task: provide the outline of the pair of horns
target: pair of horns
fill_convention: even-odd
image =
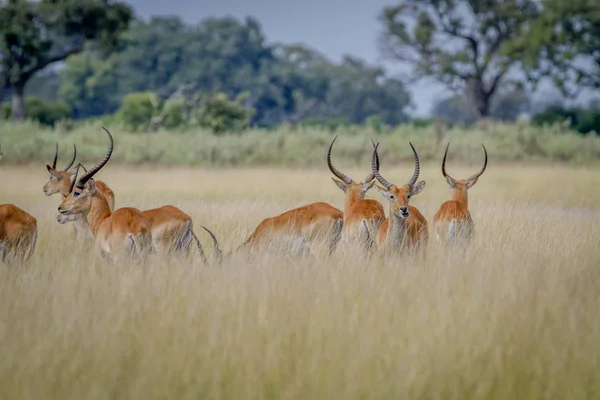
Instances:
[[[481,145],[483,148],[485,157],[484,162],[484,164],[481,170],[477,173],[465,179],[467,181],[473,180],[478,178],[482,175],[485,170],[487,166],[488,158],[487,151],[484,145],[482,143]],[[453,180],[453,181],[456,180],[446,173],[446,171],[445,166],[449,147],[451,143],[448,143],[445,151],[442,163],[442,173],[445,178],[449,178]]]
[[[383,178],[379,172],[379,157],[377,151],[379,144],[378,142],[374,149],[372,159],[372,174],[388,191],[393,185],[384,178]],[[420,163],[418,155],[416,150],[413,145],[409,142],[410,145],[414,154],[414,161],[415,165],[414,172],[407,184],[408,186],[413,187],[417,180],[419,176],[420,170]]]
[[[104,167],[111,157],[114,146],[113,138],[110,132],[104,127],[101,128],[108,134],[109,142],[109,147],[107,152],[103,159],[78,179],[77,178],[78,173],[80,168],[86,168],[79,164],[78,164],[75,176],[71,184],[70,193],[76,185],[78,189],[83,189],[86,183],[98,172]]]
[[[75,144],[73,144],[73,156],[70,162],[62,169],[59,171],[63,172],[67,171],[74,164],[76,157],[77,153]],[[58,143],[57,141],[55,149],[55,153],[52,165],[52,169],[56,170],[56,167],[58,155]]]
[[[336,135],[330,145],[328,150],[327,157],[327,164],[331,172],[338,178],[348,185],[352,184],[354,181],[349,177],[338,169],[333,166],[331,159],[331,153],[333,145],[336,140],[338,136]],[[376,176],[372,173],[371,173],[361,181],[360,184],[365,184],[371,182]],[[370,138],[373,146],[375,149],[376,145],[372,138]],[[379,165],[377,165],[377,170],[379,169]]]

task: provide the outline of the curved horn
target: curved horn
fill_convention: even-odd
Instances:
[[[413,175],[409,181],[408,181],[407,185],[411,187],[415,184],[419,176],[420,170],[420,164],[418,155],[416,150],[413,145],[409,142],[414,154],[415,167]]]
[[[467,181],[476,179],[480,177],[483,173],[485,170],[487,166],[488,158],[487,151],[484,145],[482,144],[481,144],[484,150],[485,157],[484,164],[481,170],[477,173],[473,175],[466,179]]]
[[[73,142],[73,149],[74,151],[73,156],[71,160],[67,166],[65,166],[62,170],[63,172],[68,170],[72,166],[75,161],[77,153],[76,148],[76,146]]]
[[[55,153],[52,165],[53,170],[54,169],[56,169],[56,166],[58,154],[58,142],[56,142]]]
[[[80,165],[79,163],[76,168],[76,172],[74,177],[71,182],[69,190],[69,194],[72,192],[76,182],[77,182],[77,178],[79,171],[80,167],[82,167],[81,163]]]
[[[373,173],[370,173],[367,177],[362,180],[361,183],[363,185],[372,181],[375,177]],[[376,168],[378,172],[379,170],[379,166],[380,166],[378,153],[377,155],[376,153],[376,161],[377,165]],[[372,137],[370,137],[373,147],[374,148],[376,147],[376,143],[374,141]]]
[[[394,185],[390,183],[381,176],[379,172],[379,157],[377,151],[377,149],[379,145],[379,143],[377,143],[374,148],[373,152],[372,161],[372,172],[375,178],[388,190]]]
[[[442,173],[445,178],[449,178],[453,180],[454,181],[455,179],[449,175],[447,173],[445,167],[448,151],[450,145],[450,141],[447,145],[442,162]]]
[[[111,156],[114,147],[114,143],[113,138],[110,132],[106,128],[102,127],[107,134],[109,138],[109,147],[107,152],[104,158],[96,165],[81,177],[77,183],[77,188],[83,188],[86,182],[90,179],[108,162]]]
[[[338,136],[336,135],[332,142],[331,141],[327,155],[327,164],[331,172],[337,177],[345,183],[349,185],[353,182],[351,178],[350,178],[334,167],[331,161],[331,151],[334,143]]]

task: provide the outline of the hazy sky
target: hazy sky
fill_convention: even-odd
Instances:
[[[154,15],[177,15],[187,22],[196,23],[207,17],[215,17],[232,16],[242,18],[251,15],[259,21],[269,42],[295,43],[301,42],[319,51],[333,60],[339,60],[343,54],[355,55],[373,63],[382,61],[377,45],[377,37],[382,27],[377,18],[384,6],[395,3],[391,0],[215,0],[211,1],[175,0],[152,1],[148,0],[127,0],[135,9],[137,15],[145,19]],[[430,84],[421,84],[411,88],[417,114],[422,115],[428,113],[432,100],[445,92],[441,86]]]

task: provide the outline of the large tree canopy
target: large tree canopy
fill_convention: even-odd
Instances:
[[[153,91],[164,100],[181,91],[203,94],[222,93],[234,98],[245,92],[244,105],[254,110],[251,123],[258,126],[271,126],[283,123],[294,123],[306,119],[343,119],[349,122],[361,123],[371,116],[377,116],[384,123],[395,125],[407,119],[405,110],[411,100],[402,82],[391,78],[380,68],[369,65],[358,59],[347,57],[340,63],[333,63],[317,52],[300,45],[284,45],[268,43],[258,22],[250,17],[240,21],[233,18],[207,19],[194,26],[187,25],[175,17],[157,17],[147,21],[136,21],[124,36],[123,47],[109,58],[100,57],[93,51],[70,58],[61,74],[61,99],[70,104],[77,118],[111,113],[119,107],[126,93]]]
[[[412,79],[433,78],[450,88],[464,92],[474,105],[478,117],[490,116],[491,102],[503,81],[522,56],[521,52],[515,49],[512,43],[540,13],[538,1],[532,0],[401,0],[398,5],[385,8],[381,16],[385,29],[382,38],[382,49],[390,58],[410,64],[412,68]]]
[[[0,86],[11,88],[12,102],[12,117],[17,120],[25,118],[24,98],[23,98],[25,85],[37,72],[56,62],[62,61],[74,54],[82,52],[87,41],[94,41],[103,49],[111,49],[116,42],[117,35],[126,29],[132,17],[132,11],[129,6],[119,2],[110,0],[41,0],[37,1],[25,0],[8,0],[0,4]]]
[[[542,0],[544,11],[530,26],[526,34],[521,36],[515,45],[515,50],[524,53],[523,64],[530,79],[536,82],[544,78],[551,78],[554,84],[567,95],[573,95],[580,89],[585,87],[596,89],[600,88],[600,5],[597,0]]]

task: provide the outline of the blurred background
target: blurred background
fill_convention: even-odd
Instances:
[[[348,132],[354,127],[366,127],[377,133],[392,132],[399,127],[442,129],[450,128],[471,129],[483,120],[537,127],[554,127],[564,133],[592,134],[600,131],[600,8],[595,0],[480,0],[476,1],[308,0],[302,2],[283,0],[162,1],[70,0],[6,0],[0,2],[0,119],[15,123],[34,120],[37,129],[52,128],[68,132],[90,123],[117,126],[131,133],[208,131],[218,135],[299,127]],[[12,161],[26,160],[34,156],[20,147]],[[18,136],[35,129],[28,125]]]

